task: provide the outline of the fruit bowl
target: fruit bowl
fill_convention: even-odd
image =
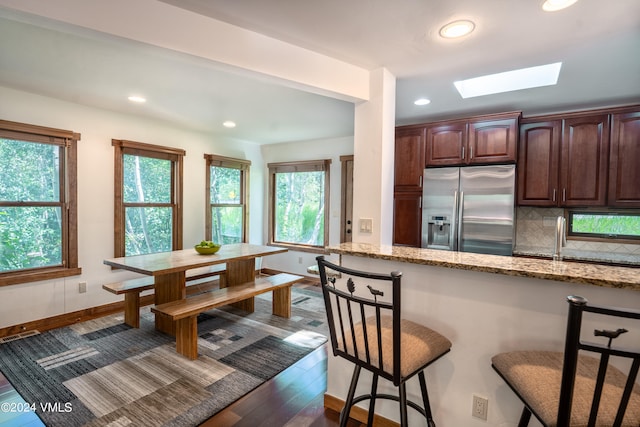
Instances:
[[[220,250],[221,246],[221,245],[215,243],[210,241],[203,241],[198,244],[194,246],[195,250],[200,254],[214,254]]]

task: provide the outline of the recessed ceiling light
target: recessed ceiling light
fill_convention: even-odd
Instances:
[[[454,82],[454,83],[462,98],[468,98],[512,91],[530,88],[554,85],[557,83],[562,62],[550,64],[521,69],[500,73]]]
[[[446,38],[458,38],[466,35],[470,33],[475,29],[475,25],[472,21],[466,20],[458,20],[447,24],[440,29],[439,33],[441,37]]]
[[[414,101],[414,104],[418,106],[422,106],[430,104],[432,102],[428,99],[424,98],[421,98]]]
[[[236,127],[236,123],[232,121],[226,120],[228,121],[223,122],[223,126],[228,128],[232,128]]]
[[[541,8],[545,11],[551,12],[560,10],[568,7],[572,5],[579,0],[546,0]]]
[[[137,103],[145,103],[146,101],[147,100],[143,97],[139,96],[129,96],[128,99],[129,101]]]

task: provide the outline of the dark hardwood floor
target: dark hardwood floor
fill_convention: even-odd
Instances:
[[[327,343],[314,351],[272,379],[266,382],[252,392],[232,404],[212,417],[200,426],[205,427],[278,427],[282,426],[293,427],[329,427],[338,426],[339,414],[331,410],[325,410],[324,406],[323,397],[326,390],[327,366]],[[350,420],[348,427],[363,427],[361,423]]]

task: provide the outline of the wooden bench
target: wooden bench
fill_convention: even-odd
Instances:
[[[140,320],[140,292],[154,289],[154,279],[151,275],[145,277],[131,279],[103,285],[102,288],[117,295],[124,295],[124,302],[125,306],[124,313],[124,320],[127,325],[135,328],[139,328]],[[186,278],[187,284],[209,277],[220,275],[222,279],[226,272],[224,263],[190,270],[186,271]]]
[[[192,360],[198,358],[197,343],[198,338],[197,329],[197,316],[201,313],[222,306],[246,300],[260,294],[273,291],[272,306],[272,314],[287,318],[291,317],[291,286],[305,278],[287,273],[281,273],[272,276],[257,278],[253,281],[239,285],[223,288],[181,300],[153,306],[150,310],[157,315],[164,315],[176,322],[176,351]]]

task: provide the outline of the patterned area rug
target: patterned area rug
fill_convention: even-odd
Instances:
[[[0,345],[0,370],[28,404],[26,410],[34,410],[46,426],[196,426],[297,361],[326,341],[328,333],[320,289],[311,287],[294,287],[292,293],[292,318],[286,319],[271,315],[271,292],[255,298],[255,312],[251,314],[229,307],[203,313],[198,320],[199,341],[198,345],[199,359],[192,361],[176,353],[174,338],[154,330],[153,314],[143,308],[139,330],[123,324],[122,315],[113,315],[9,342]]]

